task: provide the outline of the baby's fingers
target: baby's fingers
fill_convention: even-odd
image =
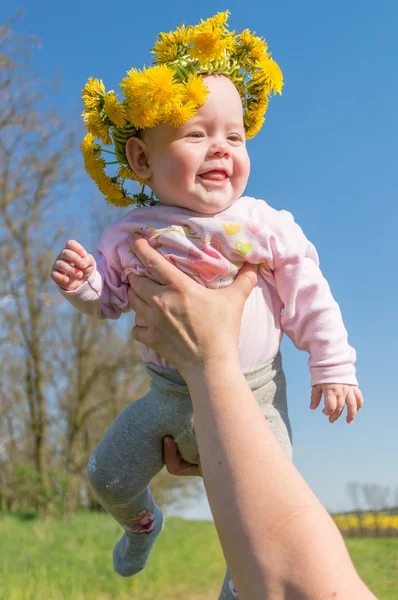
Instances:
[[[324,390],[324,402],[325,406],[322,412],[326,415],[330,416],[335,412],[337,405],[337,398],[335,392],[331,389],[328,389]]]
[[[336,407],[332,414],[329,415],[329,421],[330,423],[334,423],[341,415],[344,409],[345,405],[345,398],[343,393],[338,393],[335,395],[336,401]]]
[[[82,277],[83,273],[77,269],[71,264],[65,260],[57,259],[54,264],[53,267],[53,272],[57,271],[63,274],[70,275],[77,277]]]
[[[82,258],[83,258],[87,255],[87,251],[85,249],[80,243],[75,240],[70,240],[65,244],[65,248],[71,250],[75,252]]]
[[[310,408],[311,410],[315,410],[319,406],[322,396],[322,389],[320,385],[316,385],[312,387]]]
[[[354,388],[354,392],[356,399],[357,405],[357,409],[358,411],[362,408],[364,403],[363,396],[359,388],[357,387]]]
[[[351,424],[354,420],[358,410],[357,399],[354,389],[350,389],[347,394],[345,402],[346,402],[347,408],[347,416],[346,420],[348,424]]]
[[[77,267],[79,269],[84,269],[87,267],[86,260],[83,258],[76,252],[70,249],[64,248],[58,256],[56,262],[61,261],[67,263],[73,267]]]
[[[63,284],[68,284],[69,282],[69,277],[57,271],[53,270],[51,273],[51,278],[57,285],[62,287]]]

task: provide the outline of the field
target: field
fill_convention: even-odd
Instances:
[[[188,522],[175,518],[168,519],[163,533],[156,544],[147,567],[143,572],[131,579],[122,579],[114,574],[111,565],[111,551],[120,534],[118,526],[105,515],[80,513],[70,521],[50,521],[22,520],[9,516],[0,518],[0,600],[159,600],[217,600],[224,570],[224,563],[213,524],[205,522]],[[357,538],[346,541],[354,562],[363,578],[380,600],[396,600],[398,596],[398,538]]]

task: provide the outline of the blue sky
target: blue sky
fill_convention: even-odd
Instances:
[[[318,250],[323,270],[340,304],[352,344],[358,353],[358,374],[366,404],[353,427],[342,421],[331,426],[321,413],[309,411],[310,385],[305,355],[294,349],[290,343],[283,343],[297,466],[328,510],[340,510],[350,507],[345,485],[351,481],[398,485],[397,463],[398,451],[398,396],[394,379],[397,367],[397,315],[398,273],[396,257],[398,221],[397,113],[398,81],[398,4],[393,0],[365,1],[349,0],[330,2],[286,0],[278,3],[205,0],[197,4],[175,0],[171,3],[155,0],[151,3],[117,2],[78,2],[56,3],[46,0],[24,1],[25,16],[16,29],[41,37],[43,47],[34,54],[34,63],[44,78],[59,76],[63,86],[47,100],[69,120],[79,124],[80,90],[89,75],[102,78],[108,90],[116,87],[128,68],[150,63],[150,49],[158,31],[169,31],[181,22],[192,23],[227,8],[231,11],[230,24],[232,29],[250,28],[266,38],[274,56],[285,74],[284,94],[271,100],[265,128],[248,144],[253,168],[246,194],[266,199],[273,206],[290,210]],[[88,179],[70,200],[71,221],[80,220],[82,231],[91,229],[79,207],[95,192]],[[192,516],[206,515],[206,508],[201,504],[190,511]],[[3,5],[0,9],[2,22],[10,14]]]

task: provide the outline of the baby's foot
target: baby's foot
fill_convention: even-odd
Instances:
[[[125,577],[131,576],[142,570],[146,564],[153,545],[156,539],[161,532],[163,527],[163,515],[161,509],[155,505],[154,511],[144,510],[141,511],[125,525],[125,532],[114,548],[113,557],[114,570],[119,574]]]
[[[229,574],[227,573],[223,583],[223,586],[219,596],[218,600],[230,600],[239,599],[239,596],[237,591],[232,580],[230,578]]]

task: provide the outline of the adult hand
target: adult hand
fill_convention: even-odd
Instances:
[[[130,277],[132,287],[129,293],[129,302],[136,314],[136,324],[133,330],[133,337],[158,352],[184,375],[189,369],[230,356],[231,350],[237,348],[243,309],[246,301],[257,282],[257,267],[246,264],[241,270],[234,282],[229,287],[216,290],[209,290],[196,282],[178,269],[148,244],[144,238],[135,237],[132,243],[132,250],[141,261],[149,277],[134,275]]]
[[[177,445],[172,436],[165,436],[163,439],[163,458],[167,469],[170,474],[177,476],[202,476],[201,465],[192,464],[184,460],[179,453]]]

